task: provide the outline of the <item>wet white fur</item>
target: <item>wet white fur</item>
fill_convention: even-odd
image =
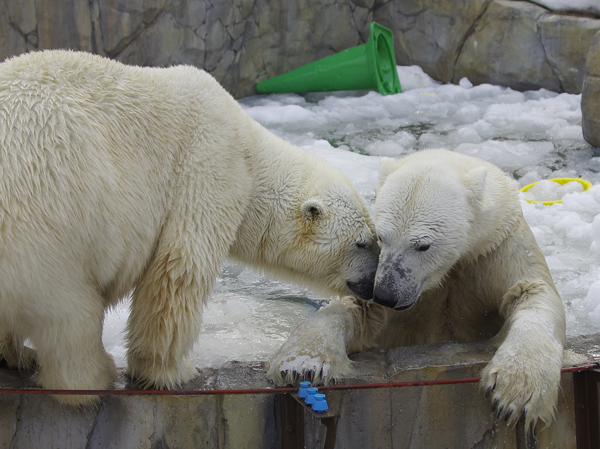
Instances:
[[[13,368],[27,368],[39,364],[38,383],[50,389],[103,389],[109,387],[115,374],[114,362],[101,343],[104,312],[134,288],[131,312],[127,326],[128,372],[147,386],[170,389],[191,379],[196,372],[186,358],[198,335],[203,308],[223,261],[228,255],[280,277],[339,294],[348,294],[347,281],[357,281],[364,275],[365,245],[375,245],[374,228],[362,199],[341,172],[316,157],[280,139],[252,120],[229,94],[209,75],[193,67],[151,68],[131,67],[90,54],[64,51],[49,51],[29,54],[0,63],[0,353]],[[93,402],[92,396],[59,396],[60,400],[75,405]],[[22,345],[28,337],[34,345],[38,355]]]
[[[335,301],[298,326],[270,362],[270,375],[277,381],[292,381],[296,373],[313,375],[317,381],[329,382],[351,373],[351,363],[345,354],[377,347],[386,348],[451,340],[466,342],[491,339],[498,349],[482,373],[482,390],[489,391],[503,417],[510,411],[509,421],[515,422],[525,409],[527,426],[541,420],[547,424],[553,419],[556,404],[566,336],[564,309],[542,254],[522,214],[514,182],[495,167],[481,160],[443,150],[419,151],[399,161],[383,158],[380,170],[380,182],[375,209],[376,230],[382,241],[381,261],[387,251],[403,252],[410,261],[413,272],[410,277],[423,279],[423,287],[416,302],[408,310],[397,311],[347,296]],[[430,249],[422,254],[410,253],[410,241],[430,234],[432,229],[439,231]],[[380,261],[377,278],[385,268]]]

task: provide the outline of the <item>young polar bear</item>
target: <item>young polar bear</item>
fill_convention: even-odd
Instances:
[[[387,158],[381,161],[379,186],[374,212],[377,235],[381,246],[380,260],[375,281],[374,304],[350,297],[336,300],[299,325],[270,362],[269,375],[277,381],[291,381],[296,373],[316,373],[316,380],[327,382],[348,374],[351,368],[347,353],[362,351],[373,347],[390,348],[404,345],[430,343],[452,340],[464,342],[492,339],[498,349],[482,374],[482,382],[500,416],[512,422],[524,416],[527,425],[540,419],[548,424],[552,419],[557,398],[566,333],[564,309],[543,256],[523,216],[514,183],[496,167],[479,159],[444,150],[419,151],[399,161]]]
[[[186,358],[198,336],[203,306],[227,255],[273,274],[331,292],[371,298],[379,251],[372,222],[361,197],[342,173],[320,159],[280,139],[255,122],[211,76],[193,67],[151,68],[132,67],[90,54],[64,51],[29,53],[0,64],[0,356],[12,367],[23,369],[39,365],[38,383],[48,389],[104,389],[110,386],[116,373],[113,359],[104,349],[101,340],[104,312],[133,289],[131,311],[126,329],[128,373],[148,387],[171,388],[190,380],[196,372]],[[56,396],[60,400],[76,406],[96,401],[93,396]],[[37,353],[22,344],[29,337]]]

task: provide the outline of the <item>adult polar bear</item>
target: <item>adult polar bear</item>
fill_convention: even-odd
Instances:
[[[269,373],[275,380],[282,381],[282,373],[289,382],[296,373],[313,372],[325,381],[344,376],[351,371],[346,353],[360,351],[373,347],[391,348],[404,345],[455,340],[464,342],[491,339],[498,347],[493,358],[483,371],[482,382],[487,394],[493,393],[493,403],[499,415],[511,421],[524,417],[528,425],[540,419],[547,423],[552,419],[557,398],[564,344],[566,338],[564,308],[552,280],[544,258],[522,214],[514,183],[497,168],[482,160],[443,150],[429,150],[415,153],[400,161],[383,158],[380,169],[380,180],[374,213],[377,234],[381,245],[380,261],[375,281],[374,304],[348,297],[334,301],[296,328],[288,340],[270,362]]]
[[[186,358],[198,335],[203,306],[225,258],[231,256],[279,276],[333,292],[371,298],[378,254],[373,225],[362,199],[341,172],[317,158],[281,140],[252,120],[229,94],[208,74],[192,67],[181,66],[165,69],[131,67],[90,54],[64,51],[45,51],[17,57],[0,64],[0,354],[13,368],[31,367],[33,353],[22,344],[27,337],[35,344],[39,384],[50,389],[106,389],[116,375],[113,358],[104,351],[101,339],[104,312],[134,288],[130,317],[127,324],[128,372],[148,386],[172,388],[194,377],[195,371]],[[57,396],[64,402],[79,406],[96,400],[91,396]]]

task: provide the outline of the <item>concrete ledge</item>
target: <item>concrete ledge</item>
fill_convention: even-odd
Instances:
[[[60,405],[47,395],[2,393],[0,397],[0,448],[166,448],[183,447],[206,448],[281,448],[280,394],[254,394],[183,396],[105,396],[97,409],[74,410]],[[338,416],[336,448],[360,448],[369,447],[392,448],[456,447],[465,448],[520,448],[525,438],[523,430],[495,421],[490,403],[476,383],[397,388],[335,390],[326,392],[330,410]],[[467,344],[443,343],[399,348],[385,352],[371,352],[353,355],[357,374],[345,380],[344,385],[440,379],[476,378],[494,352],[485,343]],[[218,369],[201,370],[197,378],[182,388],[187,390],[260,389],[275,387],[264,377],[264,363],[233,363]],[[556,421],[547,429],[537,433],[538,447],[576,448],[576,436],[572,373],[564,373],[562,379]],[[579,362],[599,359],[600,335],[571,339],[569,345],[579,356]],[[33,375],[0,368],[0,388],[35,388]],[[305,440],[307,449],[323,447],[326,430],[317,419],[307,415],[305,419]],[[115,390],[136,389],[121,372]]]

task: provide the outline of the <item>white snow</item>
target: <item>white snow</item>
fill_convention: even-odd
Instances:
[[[376,92],[350,92],[264,95],[245,98],[239,102],[249,114],[273,132],[330,162],[347,174],[371,207],[374,202],[380,156],[401,157],[425,148],[444,147],[488,160],[505,170],[521,187],[548,178],[583,178],[597,185],[585,192],[561,193],[563,202],[548,206],[526,202],[522,193],[521,202],[525,216],[546,257],[556,284],[565,304],[570,335],[600,332],[600,149],[591,147],[582,137],[580,95],[558,94],[545,90],[522,92],[487,84],[474,86],[465,78],[457,85],[442,85],[432,80],[417,67],[398,67],[403,93],[384,97]],[[247,268],[228,262],[206,311],[202,333],[194,349],[193,362],[198,366],[218,366],[228,360],[266,360],[283,344],[292,328],[326,300],[305,290],[263,277]],[[118,366],[124,366],[124,345],[122,332],[128,311],[127,301],[106,315],[104,345],[115,357]]]

